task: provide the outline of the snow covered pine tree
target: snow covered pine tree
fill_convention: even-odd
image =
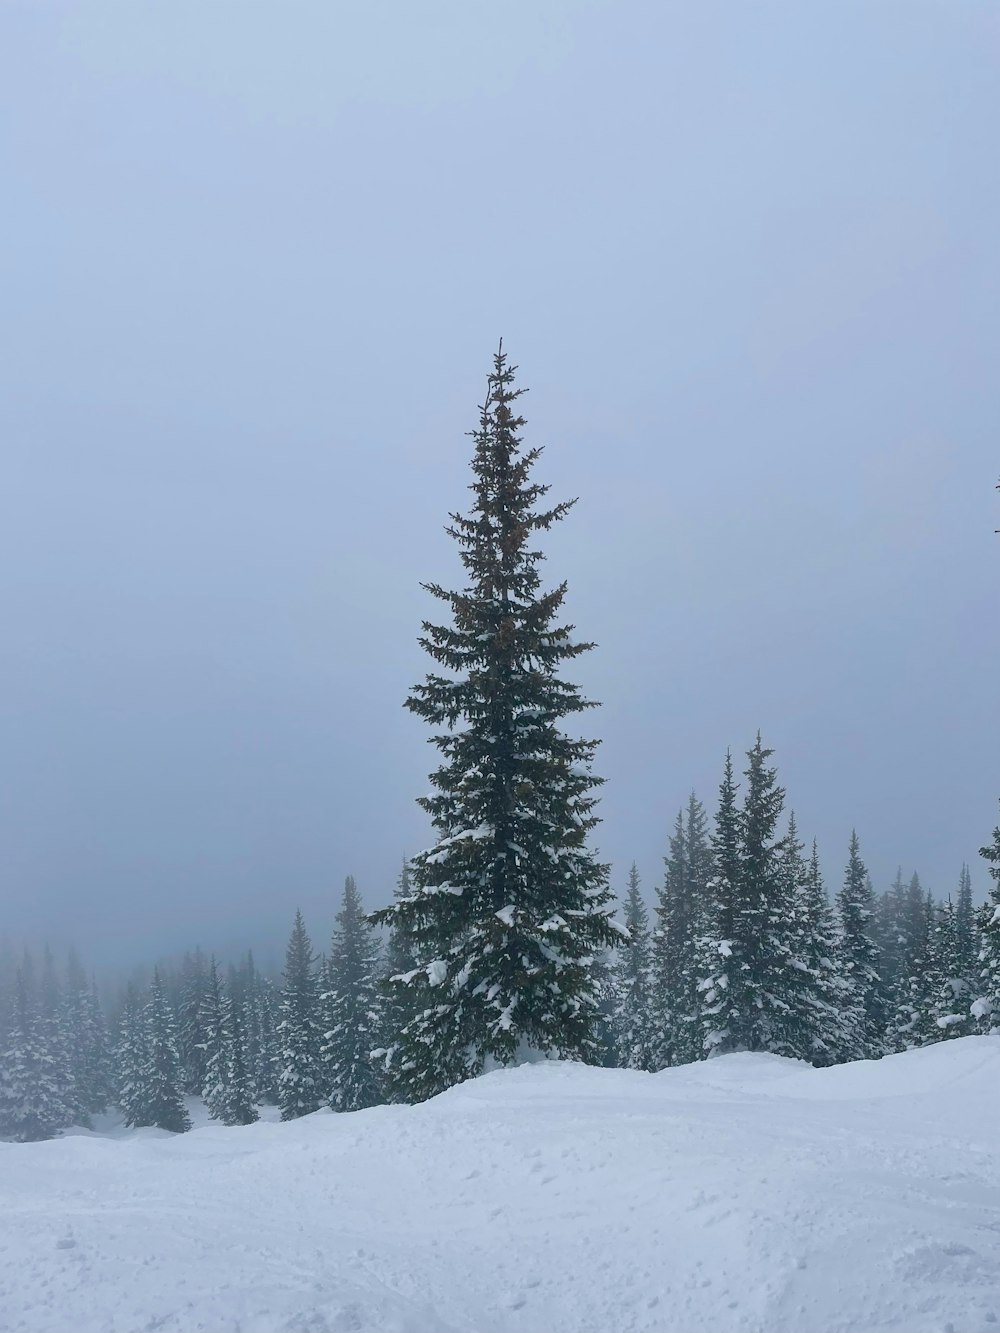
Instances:
[[[797,894],[798,910],[803,924],[806,948],[805,959],[809,981],[807,993],[809,1045],[802,1055],[816,1065],[832,1064],[848,1058],[853,1045],[855,1033],[852,1018],[850,987],[842,968],[837,924],[823,882],[819,864],[817,844],[814,838],[805,878],[799,885]]]
[[[71,951],[67,971],[67,987],[63,1002],[64,1011],[63,1022],[67,1035],[70,1061],[70,1083],[73,1090],[75,1119],[86,1126],[91,1115],[104,1112],[114,1099],[114,1072],[106,1025],[94,984],[89,983],[76,955]]]
[[[287,950],[279,1010],[280,1071],[278,1078],[278,1099],[282,1120],[290,1120],[317,1111],[325,1099],[319,1061],[320,1034],[319,1019],[319,989],[311,946],[301,913],[297,911]]]
[[[656,922],[652,948],[652,1000],[654,1035],[653,1069],[685,1063],[704,1058],[704,1032],[701,1020],[703,1005],[699,988],[702,966],[701,949],[716,924],[708,887],[712,877],[712,860],[703,808],[693,791],[688,800],[686,822],[683,810],[678,812],[674,832],[669,839],[663,883],[657,890]],[[710,971],[717,960],[717,955],[704,963]]]
[[[373,1106],[380,1102],[380,1071],[371,1056],[380,1036],[378,981],[379,945],[363,912],[361,899],[354,878],[348,875],[333,937],[320,1004],[322,1081],[331,1107],[338,1111],[351,1111]]]
[[[140,1125],[150,1125],[175,1132],[183,1132],[191,1128],[191,1123],[183,1098],[183,1077],[176,1037],[175,1021],[158,969],[154,969],[146,1004],[142,1012],[142,1027],[145,1043],[145,1061],[139,1072],[141,1091],[139,1118],[133,1122]]]
[[[197,1024],[203,1033],[203,1045],[205,1073],[201,1094],[211,1117],[226,1122],[227,1078],[227,1056],[229,1037],[224,1020],[222,989],[216,959],[212,956],[209,969],[208,980],[202,996]]]
[[[620,952],[612,974],[614,1005],[612,1020],[613,1043],[618,1066],[648,1071],[654,1068],[651,953],[651,942],[647,910],[641,896],[638,869],[633,861],[629,874],[623,916],[630,939],[630,946]]]
[[[956,946],[960,974],[966,983],[966,990],[975,991],[974,979],[977,974],[978,943],[975,911],[973,905],[971,877],[968,865],[963,864],[960,874],[955,918]]]
[[[117,1040],[113,1052],[117,1075],[117,1100],[123,1114],[125,1126],[135,1127],[149,1123],[145,1118],[145,1099],[143,1085],[143,1071],[146,1063],[148,1042],[143,1020],[141,1003],[135,985],[130,983],[127,989],[119,1020]]]
[[[980,856],[990,862],[989,873],[993,881],[988,900],[980,910],[981,945],[979,954],[980,972],[976,988],[976,998],[971,1007],[972,1014],[978,1022],[980,1031],[985,1034],[1000,1033],[1000,824],[994,828],[992,843],[980,849]]]
[[[383,970],[379,985],[379,1003],[381,1018],[379,1047],[374,1053],[382,1064],[403,1028],[413,1015],[414,988],[393,983],[393,979],[413,970],[418,961],[413,951],[413,941],[398,921],[386,939],[383,960]],[[395,891],[395,900],[408,898],[412,888],[408,861],[404,858]],[[398,1089],[382,1080],[384,1096],[391,1100],[397,1100]]]
[[[783,861],[784,841],[775,834],[784,801],[784,791],[776,782],[776,770],[766,764],[773,751],[763,746],[759,732],[754,745],[747,753],[747,789],[742,810],[736,808],[731,756],[727,754],[714,840],[715,872],[708,887],[715,925],[701,941],[702,967],[709,968],[698,983],[703,993],[707,1051],[763,1050],[785,1055],[796,1053],[787,1029],[801,989],[796,948],[801,944],[790,900],[789,875]]]
[[[703,1050],[708,1054],[722,1053],[736,1048],[743,1001],[741,960],[734,953],[737,932],[736,903],[740,872],[739,812],[736,803],[737,790],[731,752],[727,751],[711,846],[712,872],[706,889],[705,928],[696,941],[697,986],[701,997],[699,1012]]]
[[[457,541],[469,582],[462,592],[424,585],[451,610],[451,624],[424,623],[421,644],[442,669],[414,688],[406,705],[429,723],[448,729],[433,738],[445,761],[430,778],[435,791],[420,800],[439,834],[437,846],[412,858],[412,892],[373,915],[376,921],[409,934],[420,965],[393,984],[414,988],[414,1013],[387,1054],[387,1067],[399,1096],[417,1102],[479,1072],[491,1062],[503,1065],[535,1057],[599,1058],[593,961],[599,949],[622,942],[625,932],[612,922],[607,872],[585,844],[596,821],[592,760],[597,742],[574,739],[559,729],[559,720],[593,706],[556,670],[594,645],[572,641],[572,626],[555,624],[567,585],[541,592],[539,570],[542,554],[531,546],[534,536],[565,516],[573,501],[538,509],[548,487],[528,480],[541,450],[522,448],[514,373],[501,346],[496,355],[474,440],[472,512],[453,516],[448,532]]]
[[[5,1044],[0,1051],[0,1136],[24,1143],[52,1137],[72,1120],[72,1112],[57,1052],[53,1053],[31,961],[28,957],[16,973],[13,1010]]]
[[[848,986],[848,1004],[854,1031],[853,1048],[844,1054],[851,1059],[876,1059],[885,1052],[887,1021],[882,1009],[877,947],[874,938],[874,896],[860,852],[860,846],[856,831],[852,830],[844,881],[836,900],[841,925],[840,954],[844,976]]]
[[[202,1004],[201,1024],[205,1033],[205,1079],[203,1097],[211,1117],[227,1125],[246,1125],[258,1120],[253,1084],[247,1065],[244,1033],[238,1008],[230,991],[226,991],[219,978],[215,956],[211,960],[208,983]]]

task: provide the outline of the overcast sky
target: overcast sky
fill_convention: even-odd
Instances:
[[[574,673],[604,708],[589,717],[606,783],[598,841],[620,887],[633,857],[651,893],[675,811],[693,786],[713,810],[726,746],[742,754],[760,727],[806,836],[817,836],[828,882],[838,885],[852,825],[879,890],[901,865],[944,894],[968,859],[980,896],[987,880],[977,852],[998,818],[1000,494],[1000,8],[992,1],[588,1],[114,4],[5,3],[0,14],[0,902],[0,935],[78,941],[92,961],[251,945],[278,959],[297,904],[323,946],[345,873],[355,874],[370,905],[386,902],[401,858],[433,841],[416,798],[434,761],[425,726],[400,705],[427,667],[415,642],[422,616],[438,611],[418,583],[461,578],[456,549],[442,531],[448,509],[465,504],[470,429],[499,336],[521,368],[529,442],[546,446],[537,475],[580,503],[548,541],[550,579],[568,578],[570,618],[601,646]]]

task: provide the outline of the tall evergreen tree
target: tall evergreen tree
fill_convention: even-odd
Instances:
[[[258,1100],[270,1105],[278,1105],[280,1101],[280,1075],[282,1067],[281,1048],[281,1037],[279,1031],[279,999],[270,980],[258,974],[254,991],[255,997],[251,1020],[254,1024],[257,1035],[256,1054],[256,1065],[252,1071],[255,1094]]]
[[[879,954],[882,1001],[886,1014],[891,1015],[901,1000],[901,987],[905,985],[907,960],[907,938],[905,926],[907,890],[903,880],[902,868],[899,867],[891,887],[879,897],[876,908],[873,932]]]
[[[239,982],[225,986],[219,978],[215,957],[211,961],[208,984],[203,1002],[202,1028],[205,1033],[206,1077],[203,1095],[211,1117],[228,1126],[252,1124],[258,1119],[255,1086],[247,1060],[245,1030],[242,1018],[242,1007],[233,992],[240,990]]]
[[[92,975],[87,1000],[81,1003],[83,1014],[81,1021],[82,1041],[86,1056],[86,1095],[88,1099],[88,1109],[91,1114],[102,1113],[112,1106],[115,1100],[115,1086],[113,1053],[108,1023],[100,998],[96,981]]]
[[[633,861],[629,874],[624,909],[624,921],[629,937],[629,946],[620,951],[613,968],[614,1007],[612,1021],[613,1042],[618,1064],[622,1067],[640,1070],[654,1069],[653,1051],[650,936],[647,909],[642,899],[637,868]]]
[[[266,1038],[263,1028],[259,1000],[260,978],[257,971],[252,952],[249,950],[238,971],[238,981],[231,993],[234,1017],[242,1033],[242,1048],[251,1100],[255,1104],[262,1096],[259,1081],[259,1075],[263,1059],[263,1048]]]
[[[1000,824],[994,828],[992,843],[980,849],[979,855],[990,863],[989,873],[993,881],[987,901],[979,912],[980,939],[979,972],[971,1013],[978,1023],[980,1031],[985,1034],[1000,1033]]]
[[[901,916],[901,954],[900,975],[908,989],[909,980],[926,961],[926,945],[931,923],[932,904],[929,893],[924,891],[918,874],[915,870],[910,879]]]
[[[969,1010],[971,1001],[969,977],[963,974],[963,963],[960,955],[955,908],[950,898],[935,910],[930,938],[931,976],[928,991],[928,1025],[933,1041],[971,1035],[975,1027]]]
[[[174,1132],[184,1132],[192,1127],[184,1102],[182,1072],[176,1037],[175,1019],[157,968],[153,976],[142,1018],[146,1047],[146,1061],[141,1071],[142,1095],[141,1119],[137,1123],[150,1125]]]
[[[178,1046],[182,1064],[184,1088],[189,1095],[202,1095],[206,1080],[206,1064],[208,1048],[208,1036],[203,1026],[210,980],[208,965],[199,947],[191,954],[185,955],[181,970],[178,1010]]]
[[[15,973],[12,1013],[8,1021],[5,1046],[0,1052],[0,1137],[25,1142],[47,1139],[69,1124],[73,1117],[73,1108],[68,1098],[61,1050],[53,1049],[49,1027],[35,981],[35,972],[28,957]]]
[[[297,911],[287,951],[279,1011],[280,1070],[278,1080],[278,1099],[282,1120],[289,1120],[314,1112],[323,1104],[325,1097],[320,1066],[319,987],[311,945],[301,913]]]
[[[966,979],[969,987],[973,989],[978,951],[976,922],[972,895],[971,874],[967,864],[963,864],[960,875],[955,913],[955,931],[957,962],[961,976]]]
[[[321,999],[321,1036],[320,1057],[323,1070],[323,1082],[331,1107],[337,1111],[353,1111],[376,1105],[381,1099],[380,1075],[372,1053],[379,1043],[381,1020],[378,998],[379,947],[371,926],[364,913],[360,895],[353,877],[347,876],[341,906],[337,915],[326,975],[326,986]]]
[[[851,1045],[850,1028],[843,1018],[847,988],[838,964],[836,928],[823,883],[814,839],[810,860],[805,860],[803,844],[799,841],[794,812],[791,812],[780,856],[785,882],[783,897],[787,907],[787,923],[782,935],[784,975],[781,979],[784,1010],[778,1009],[772,1050],[820,1065],[832,1064],[845,1056]]]
[[[803,1057],[820,1067],[851,1058],[855,1034],[849,1019],[850,1005],[849,986],[842,970],[837,927],[821,874],[815,838],[806,872],[796,894],[797,915],[802,923],[802,935],[805,948],[804,959],[807,972],[807,1020],[808,1044],[803,1045]],[[794,831],[790,827],[790,836],[794,838]]]
[[[914,872],[908,884],[900,918],[900,953],[894,1012],[888,1024],[887,1047],[896,1051],[918,1048],[938,1039],[939,1034],[933,1024],[932,1008],[941,980],[936,968],[936,951],[934,942],[935,910],[932,895],[921,887],[918,873]]]
[[[593,645],[572,640],[572,626],[556,624],[567,585],[542,593],[534,536],[565,516],[572,502],[539,508],[548,488],[529,479],[540,450],[522,448],[514,372],[501,348],[496,355],[474,440],[472,512],[453,516],[449,532],[458,543],[468,580],[461,592],[425,585],[450,610],[449,624],[425,623],[421,644],[445,674],[431,673],[411,694],[406,704],[431,725],[447,728],[433,739],[444,761],[431,778],[435,791],[420,801],[439,834],[436,846],[412,860],[413,892],[375,915],[380,923],[405,930],[421,963],[398,984],[414,988],[414,1012],[387,1059],[401,1094],[418,1101],[484,1069],[485,1065],[546,1056],[597,1059],[594,959],[621,937],[612,921],[607,872],[586,845],[587,835],[596,822],[592,759],[597,744],[560,731],[559,722],[592,706],[557,670]]]
[[[794,811],[790,811],[786,834],[780,843],[777,859],[782,883],[778,900],[783,903],[784,921],[780,936],[781,954],[776,961],[775,973],[782,1004],[775,1014],[773,1037],[769,1048],[775,1053],[810,1061],[814,1056],[813,1041],[816,1034],[815,978],[810,967],[810,947],[806,906],[810,891],[810,868],[804,856],[804,844],[800,841]]]
[[[231,1034],[227,1021],[228,1015],[224,1008],[222,986],[215,957],[210,960],[207,983],[204,988],[197,1023],[198,1029],[202,1034],[204,1078],[201,1094],[211,1117],[228,1123],[228,1071]]]
[[[653,1069],[660,1069],[688,1062],[683,1051],[684,1012],[684,962],[689,958],[694,962],[693,923],[686,894],[687,874],[683,811],[678,810],[673,831],[669,836],[663,882],[656,890],[655,926],[651,946],[651,1001],[653,1036]],[[700,1045],[701,1034],[696,1022],[691,1038],[694,1045]],[[695,1018],[700,1010],[696,1005]]]
[[[91,1115],[104,1112],[114,1099],[114,1075],[107,1029],[94,984],[89,982],[75,954],[71,952],[67,970],[67,984],[63,999],[63,1028],[68,1038],[70,1084],[73,1090],[74,1117],[78,1123],[88,1124]]]
[[[229,1036],[229,1044],[227,1052],[227,1097],[225,1123],[232,1125],[249,1125],[260,1119],[256,1104],[256,1084],[248,1060],[242,1008],[231,995],[224,995],[224,1020]]]
[[[743,984],[742,1043],[746,1049],[789,1055],[795,1054],[794,1017],[801,993],[801,942],[797,933],[791,882],[783,864],[785,844],[776,832],[784,803],[784,790],[777,783],[777,770],[766,763],[774,751],[763,746],[759,732],[748,757],[746,794],[740,822],[741,848],[739,915],[741,923],[740,954],[744,971]]]
[[[591,971],[594,993],[596,1000],[596,1015],[594,1027],[594,1037],[596,1053],[591,1062],[599,1067],[610,1068],[618,1067],[618,1055],[615,1037],[614,1018],[617,1000],[613,973],[617,950],[604,949],[596,956]]]
[[[844,975],[849,986],[850,1010],[856,1033],[855,1045],[850,1058],[859,1059],[876,1058],[885,1052],[886,1016],[883,1011],[877,949],[873,936],[874,894],[860,852],[860,846],[856,831],[852,831],[844,883],[837,896],[837,904],[841,927],[840,958]]]
[[[81,1123],[89,1125],[89,1119],[74,1085],[74,1062],[71,1050],[71,1035],[67,1026],[67,1008],[51,949],[46,945],[44,950],[36,1021],[38,1025],[40,1042],[45,1051],[47,1064],[65,1111],[64,1126],[79,1118]]]
[[[696,960],[701,1007],[702,1043],[706,1054],[719,1054],[738,1047],[744,1006],[742,961],[737,952],[737,905],[741,870],[739,812],[736,802],[738,786],[735,780],[731,753],[727,751],[712,841],[712,870],[707,893],[707,921],[698,941]]]
[[[418,964],[413,949],[413,940],[400,923],[396,923],[388,933],[384,957],[384,973],[387,978],[410,971]],[[394,894],[395,902],[408,899],[412,890],[409,862],[404,858],[397,881]]]
[[[401,922],[396,922],[388,932],[383,958],[383,966],[379,989],[379,1005],[381,1017],[379,1046],[374,1053],[383,1072],[386,1058],[395,1049],[399,1035],[415,1013],[415,1003],[419,998],[419,993],[413,986],[403,983],[401,979],[415,969],[418,964],[411,937]],[[409,862],[404,858],[394,892],[394,901],[398,903],[409,898],[412,891]],[[398,1090],[391,1080],[381,1076],[384,1095],[392,1099]]]
[[[692,791],[685,811],[679,812],[669,843],[662,887],[657,890],[656,928],[653,940],[652,974],[654,1029],[654,1068],[700,1060],[704,1055],[701,995],[699,989],[703,937],[710,936],[716,921],[710,911],[709,884],[712,878],[712,862],[703,807]]]
[[[915,937],[919,924],[911,920],[905,969],[898,979],[896,1007],[887,1033],[886,1046],[898,1052],[920,1047],[935,1039],[936,1035],[931,1026],[931,996],[937,992],[939,979],[933,969],[934,963],[930,925],[927,915],[923,912],[921,934]]]
[[[126,1126],[136,1127],[150,1123],[146,1117],[145,1071],[148,1061],[148,1042],[142,1008],[136,987],[131,983],[127,989],[119,1020],[117,1041],[113,1052],[117,1073],[117,1098]]]

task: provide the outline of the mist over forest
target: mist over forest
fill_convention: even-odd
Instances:
[[[1000,618],[1000,245],[1000,8],[989,1],[513,0],[148,6],[0,5],[0,441],[0,1332],[325,1333],[747,1333],[995,1333],[1000,1313],[996,1096],[1000,1071]]]

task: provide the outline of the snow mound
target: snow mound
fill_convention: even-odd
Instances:
[[[122,1333],[156,1329],[171,1333],[288,1333],[500,1331],[767,1333],[1000,1333],[1000,1156],[996,1141],[1000,1038],[966,1038],[883,1060],[819,1070],[764,1054],[732,1056],[652,1075],[550,1062],[494,1072],[417,1107],[385,1107],[348,1115],[320,1112],[299,1122],[228,1129],[210,1125],[176,1138],[147,1131],[117,1137],[81,1134],[38,1145],[0,1144],[0,1328],[7,1333]]]

